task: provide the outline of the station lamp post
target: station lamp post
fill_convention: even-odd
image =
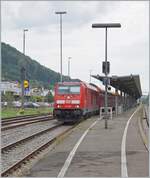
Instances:
[[[68,77],[70,77],[70,59],[73,57],[68,57]]]
[[[62,15],[68,13],[65,11],[58,11],[60,12],[55,12],[55,14],[60,15],[60,71],[61,75],[60,80],[62,83]]]
[[[117,28],[121,27],[121,24],[119,23],[99,23],[95,24],[92,24],[92,28],[105,28],[105,62],[103,62],[103,71],[105,75],[105,81],[104,79],[105,87],[105,129],[107,129],[108,110],[107,106],[108,108],[108,99],[107,94],[108,82],[109,66],[109,62],[107,62],[107,29],[110,28]]]
[[[24,106],[24,81],[26,77],[25,74],[25,69],[26,71],[25,67],[22,67],[21,70],[21,81],[22,85],[21,83],[22,88],[21,95],[21,107],[23,110]],[[27,30],[29,29],[23,29],[23,53],[25,56],[25,32],[29,31]]]

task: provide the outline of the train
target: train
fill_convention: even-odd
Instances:
[[[100,108],[104,106],[104,96],[105,92],[99,88],[99,87],[94,84],[90,83],[90,84],[80,81],[82,82],[62,82],[56,83],[54,89],[55,92],[54,97],[54,106],[53,115],[58,121],[69,122],[76,122],[80,120],[82,118],[86,118],[90,116],[95,114],[99,114]],[[108,106],[109,106],[113,107],[113,111],[115,108],[115,98],[113,94],[108,93]]]

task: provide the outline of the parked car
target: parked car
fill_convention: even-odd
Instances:
[[[25,108],[39,108],[41,106],[36,103],[30,102],[29,102],[25,102],[24,105]]]
[[[36,104],[40,105],[40,107],[49,107],[49,103],[43,102],[37,102]]]

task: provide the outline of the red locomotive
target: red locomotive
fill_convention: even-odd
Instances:
[[[54,117],[55,117],[59,120],[66,122],[74,121],[75,122],[81,118],[81,116],[87,117],[88,115],[99,113],[100,101],[100,88],[93,84],[89,84],[82,82],[65,82],[61,83],[57,83],[55,86],[54,106]]]
[[[84,82],[64,82],[62,83],[57,83],[55,86],[54,106],[54,110],[53,113],[54,117],[58,120],[60,120],[66,122],[75,122],[79,120],[82,116],[86,118],[87,117],[94,114],[98,114],[100,109],[100,107],[104,107],[104,98],[105,92],[100,89],[100,88],[93,84],[88,84]],[[114,111],[115,107],[115,97],[112,93],[108,93],[108,106],[111,106]]]

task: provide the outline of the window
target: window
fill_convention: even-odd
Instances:
[[[58,93],[61,94],[68,94],[69,92],[69,87],[67,86],[59,86],[58,89]]]
[[[58,94],[80,94],[80,86],[59,86],[58,89]]]
[[[70,86],[70,93],[75,94],[79,94],[80,92],[80,86]]]

